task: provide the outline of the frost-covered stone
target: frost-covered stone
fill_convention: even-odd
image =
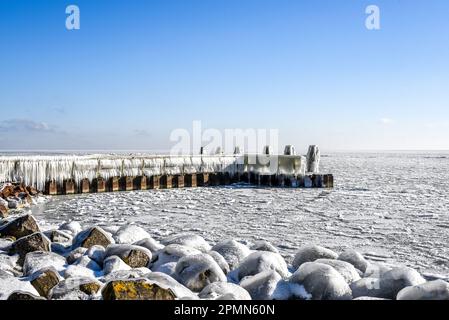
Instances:
[[[100,282],[92,278],[88,277],[71,277],[60,282],[51,290],[49,294],[51,297],[51,299],[70,299],[68,300],[77,299],[83,300],[95,295],[98,293],[102,286]]]
[[[27,279],[19,278],[13,276],[1,270],[0,271],[0,300],[6,300],[12,292],[17,291],[17,290],[33,294],[34,295],[39,295],[35,289]]]
[[[199,292],[206,286],[211,283],[219,281],[227,281],[226,276],[219,266],[211,256],[207,254],[198,254],[196,255],[189,255],[182,258],[177,263],[175,271],[176,273],[176,278],[184,285],[188,288],[193,291]]]
[[[77,259],[72,265],[75,265],[84,267],[94,271],[101,271],[102,269],[98,263],[88,257],[89,256],[84,255]]]
[[[87,248],[82,247],[78,247],[70,252],[67,256],[66,259],[68,264],[72,264],[73,263],[78,259],[84,255],[88,250]]]
[[[251,297],[247,290],[235,284],[226,282],[215,282],[206,286],[199,294],[199,298],[204,299],[215,300],[224,298],[227,300],[251,300]]]
[[[35,295],[31,293],[18,290],[13,292],[12,292],[7,299],[8,300],[26,301],[33,300],[46,300],[46,298],[36,295]]]
[[[246,258],[252,251],[245,245],[238,242],[234,240],[226,240],[215,245],[212,250],[217,252],[222,255],[229,265],[230,269],[232,270],[236,268],[244,258]]]
[[[106,283],[107,282],[116,279],[135,279],[145,277],[145,276],[152,271],[147,268],[134,268],[136,269],[125,270],[115,271],[108,274],[100,280]]]
[[[356,269],[360,270],[364,274],[369,264],[369,262],[358,252],[354,250],[347,250],[343,252],[338,256],[338,260],[344,261],[349,263],[353,265]]]
[[[275,271],[284,278],[288,277],[290,274],[288,270],[287,265],[285,261],[282,256],[276,253],[267,251],[257,251],[252,253],[248,256],[239,264],[238,271],[238,278],[242,279],[247,276],[252,276],[264,271],[271,270]]]
[[[230,268],[228,263],[226,261],[222,255],[215,251],[212,250],[207,253],[217,262],[217,263],[220,267],[226,276],[230,271]]]
[[[50,290],[59,283],[62,279],[58,272],[54,267],[48,267],[43,269],[39,270],[31,275],[29,280],[40,296],[44,297],[48,297]]]
[[[176,244],[194,248],[202,252],[206,252],[210,250],[211,248],[209,244],[200,236],[193,234],[181,234],[179,235],[175,235],[170,237],[163,240],[162,243],[166,245]]]
[[[161,266],[167,263],[172,262],[177,262],[181,258],[188,255],[199,254],[202,252],[198,250],[190,247],[181,245],[173,244],[172,245],[168,245],[156,253],[154,259],[153,257],[152,263],[150,269],[155,270]]]
[[[110,234],[103,230],[102,228],[95,226],[82,231],[77,234],[73,241],[72,248],[74,249],[78,247],[82,247],[89,248],[95,245],[100,245],[106,248],[110,244],[114,244],[114,241]]]
[[[380,279],[380,287],[382,291],[382,298],[395,299],[399,291],[406,287],[420,285],[426,282],[424,278],[415,270],[411,268],[405,267],[398,267],[400,268],[395,268],[383,274]]]
[[[164,246],[157,241],[152,238],[145,238],[143,239],[135,242],[132,244],[146,248],[151,251],[153,255],[158,251],[162,249]]]
[[[59,227],[59,230],[65,231],[70,233],[73,236],[77,235],[78,233],[82,231],[82,228],[79,222],[75,221],[71,221],[63,224]]]
[[[38,232],[21,238],[13,243],[11,247],[11,252],[14,254],[19,254],[19,259],[17,263],[22,264],[24,260],[27,253],[37,251],[50,251],[50,240],[42,233]]]
[[[116,256],[110,256],[103,261],[103,272],[105,275],[109,274],[113,272],[125,270],[130,270],[131,268],[130,266],[123,261],[120,257]]]
[[[41,269],[48,267],[54,267],[59,273],[65,269],[66,263],[65,258],[57,254],[51,252],[35,251],[36,252],[31,252],[26,255],[23,266],[23,272],[26,277]]]
[[[43,233],[53,242],[66,244],[64,243],[71,243],[73,239],[72,235],[65,231],[59,230],[50,230]]]
[[[116,243],[119,244],[131,244],[138,241],[142,240],[146,238],[151,238],[150,234],[147,232],[142,228],[136,225],[132,224],[128,225],[125,225],[119,228],[113,237]]]
[[[177,297],[170,288],[166,288],[157,283],[151,281],[145,278],[141,278],[139,279],[124,279],[110,281],[106,284],[101,293],[104,300],[175,300]]]
[[[273,300],[279,283],[282,281],[282,277],[275,271],[269,270],[257,274],[254,276],[250,276],[245,278],[240,282],[240,286],[246,290],[247,290],[253,300]]]
[[[365,297],[380,298],[385,295],[380,287],[380,282],[378,278],[362,278],[350,284],[350,289],[351,287],[353,297],[356,298]]]
[[[315,262],[304,262],[290,278],[290,282],[299,284],[304,286],[305,290],[312,295],[312,299],[317,300],[347,300],[352,299],[351,289],[341,274],[329,265]]]
[[[397,300],[449,300],[449,283],[445,281],[441,280],[434,280],[421,284],[407,287],[401,290],[397,295]]]
[[[369,263],[363,275],[364,278],[379,278],[384,274],[389,271],[392,270],[392,267],[383,263]]]
[[[152,258],[152,254],[151,251],[143,247],[133,245],[125,244],[113,244],[106,247],[105,258],[112,256],[118,256],[127,264],[132,268],[145,267],[149,266]]]
[[[319,259],[314,262],[326,264],[332,267],[340,273],[346,281],[349,284],[360,279],[360,277],[359,273],[355,267],[351,264],[347,262],[339,260],[331,259]]]
[[[97,245],[90,247],[85,254],[91,259],[101,266],[103,265],[103,261],[105,257],[105,248],[102,246]]]
[[[304,263],[308,262],[312,262],[318,259],[337,259],[338,254],[331,250],[317,245],[310,245],[300,248],[296,254],[292,263],[293,267],[296,269]]]
[[[0,271],[4,271],[12,275],[17,275],[20,273],[19,272],[16,268],[17,262],[20,256],[16,255],[9,255],[5,253],[0,253]]]
[[[174,262],[170,262],[157,266],[159,267],[154,267],[152,271],[156,272],[160,272],[168,275],[172,277],[176,277],[176,273],[175,268],[176,270],[177,261],[172,261]]]
[[[196,298],[196,295],[189,289],[177,281],[172,277],[166,274],[158,272],[152,272],[148,274],[145,277],[154,283],[156,283],[165,288],[170,288],[177,298],[181,299]]]
[[[270,242],[263,240],[262,240],[254,243],[250,248],[251,250],[264,251],[268,251],[276,253],[279,253],[278,249],[273,246]]]
[[[0,226],[0,237],[14,237],[15,239],[19,239],[40,231],[39,227],[35,219],[32,215],[26,214],[28,215],[21,216],[10,221],[6,224]]]
[[[98,276],[102,275],[102,272],[98,271],[95,271],[86,267],[79,265],[69,265],[63,272],[63,277],[67,279],[71,278],[86,277],[91,278],[95,278]]]

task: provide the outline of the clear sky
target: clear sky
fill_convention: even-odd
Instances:
[[[293,144],[302,152],[310,144],[319,144],[323,150],[390,149],[449,149],[449,0],[312,0],[308,1],[278,0],[39,0],[0,0],[0,149],[142,149],[169,149],[173,143],[169,141],[170,132],[177,128],[191,129],[193,120],[201,120],[203,128],[254,128],[279,129],[280,145]],[[81,30],[67,30],[65,9],[71,3],[80,7]],[[365,8],[372,3],[380,8],[381,30],[367,30]]]

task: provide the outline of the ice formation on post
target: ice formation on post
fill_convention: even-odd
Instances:
[[[312,173],[319,173],[320,151],[317,145],[310,145],[307,154],[307,166],[306,171]]]

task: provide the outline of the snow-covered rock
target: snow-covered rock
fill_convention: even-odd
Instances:
[[[230,271],[230,268],[228,263],[226,261],[222,255],[215,251],[212,250],[207,253],[217,262],[217,263],[220,267],[226,276]]]
[[[397,295],[397,300],[449,300],[449,283],[445,281],[441,280],[434,280],[421,284],[413,286],[406,287],[400,291]]]
[[[85,254],[91,259],[96,262],[99,266],[102,266],[103,265],[103,261],[105,257],[105,248],[102,246],[97,245],[90,247]]]
[[[415,270],[411,268],[405,267],[398,267],[391,270],[383,274],[380,279],[380,287],[382,291],[382,298],[395,299],[398,292],[407,287],[420,285],[426,282],[424,278]]]
[[[314,262],[326,264],[332,267],[340,273],[346,281],[349,284],[360,279],[360,277],[359,273],[355,267],[351,264],[347,262],[339,260],[331,259],[318,259]]]
[[[378,278],[382,277],[383,274],[393,269],[392,268],[392,267],[386,264],[382,263],[369,263],[363,275],[363,278]]]
[[[202,252],[193,248],[181,245],[176,244],[172,244],[166,246],[155,254],[155,256],[152,261],[150,269],[154,271],[164,264],[171,262],[177,262],[181,258],[188,255],[199,254]]]
[[[210,245],[200,236],[193,234],[181,234],[179,235],[175,235],[167,238],[162,241],[163,244],[166,245],[176,244],[185,246],[197,249],[198,250],[205,253],[211,249]]]
[[[50,252],[37,251],[26,254],[24,262],[23,267],[23,272],[26,277],[41,269],[48,267],[53,267],[59,272],[64,271],[66,264],[66,259],[60,255]]]
[[[276,294],[279,283],[282,281],[282,277],[274,270],[269,270],[257,274],[253,276],[246,277],[240,282],[240,286],[246,290],[247,290],[253,300],[271,300],[275,299]]]
[[[103,260],[103,272],[106,276],[107,275],[113,272],[125,270],[130,270],[131,268],[130,266],[123,261],[120,257],[116,256],[110,256]]]
[[[118,256],[127,264],[132,268],[145,267],[149,266],[152,258],[152,254],[151,251],[143,247],[127,244],[110,244],[106,249],[105,254],[105,258],[112,256]]]
[[[93,278],[80,276],[78,277],[72,277],[59,282],[50,292],[51,299],[83,300],[88,299],[98,294],[102,286],[101,282],[100,282]]]
[[[143,239],[142,239],[133,243],[133,245],[141,246],[151,251],[153,255],[158,251],[162,249],[163,249],[164,246],[157,241],[152,238],[145,238]]]
[[[364,274],[369,264],[369,263],[359,252],[349,249],[351,250],[346,250],[343,252],[338,256],[338,260],[344,261],[349,263],[353,265],[356,269],[360,270]]]
[[[177,261],[172,261],[174,262],[169,262],[158,266],[153,268],[152,272],[160,272],[168,275],[172,277],[176,277],[176,273],[175,268],[176,270]]]
[[[110,234],[98,226],[94,226],[82,231],[77,234],[73,240],[72,247],[74,249],[78,247],[82,247],[89,248],[95,245],[100,245],[106,248],[110,244],[114,244],[114,240]]]
[[[251,300],[251,297],[247,290],[238,285],[232,283],[224,282],[215,282],[208,285],[200,292],[198,296],[202,299],[217,300],[224,298],[227,300]]]
[[[70,233],[73,236],[77,235],[78,233],[82,231],[82,228],[79,222],[75,221],[71,221],[63,224],[59,226],[59,230],[65,231]]]
[[[264,240],[261,240],[256,242],[249,248],[252,250],[264,251],[268,251],[276,253],[279,253],[278,249],[275,247],[269,242]]]
[[[362,278],[350,284],[350,289],[351,287],[353,298],[369,297],[376,298],[381,298],[385,295],[380,287],[380,280],[377,278],[371,278]]]
[[[96,262],[87,256],[85,255],[77,259],[72,265],[81,266],[89,269],[93,271],[101,271],[102,269],[102,267]]]
[[[0,300],[6,300],[12,292],[19,290],[38,296],[39,294],[35,288],[31,284],[27,279],[19,278],[13,276],[1,270],[0,271]]]
[[[264,271],[271,270],[275,271],[284,278],[288,277],[290,274],[288,270],[286,262],[280,254],[268,251],[257,251],[252,253],[242,260],[238,267],[238,276],[240,280],[247,276],[252,276]]]
[[[188,298],[196,298],[196,295],[189,289],[177,281],[172,277],[166,274],[157,272],[152,272],[148,274],[147,273],[146,278],[153,282],[158,284],[161,286],[171,289],[179,299]]]
[[[63,272],[63,277],[67,279],[71,278],[86,277],[91,278],[95,278],[102,275],[102,271],[95,271],[86,267],[79,265],[69,265]]]
[[[211,256],[207,254],[199,254],[195,255],[189,255],[182,258],[177,263],[175,271],[176,273],[176,278],[184,285],[191,290],[198,292],[211,283],[219,281],[223,282],[227,281],[226,276],[219,266]]]
[[[332,267],[326,264],[314,262],[304,262],[291,277],[289,281],[293,283],[296,283],[304,286],[305,290],[312,295],[312,299],[317,300],[347,300],[352,299],[352,291],[342,275]]]
[[[113,236],[114,239],[117,244],[131,244],[138,241],[142,240],[146,238],[151,238],[150,234],[147,232],[142,228],[136,225],[132,224],[128,225],[125,225],[119,228],[115,234]]]
[[[152,271],[147,268],[134,268],[136,269],[125,270],[115,271],[108,274],[100,279],[101,281],[106,283],[107,282],[116,279],[135,279],[144,277],[149,273]]]
[[[245,245],[238,242],[234,240],[226,240],[213,246],[212,250],[217,252],[222,255],[229,265],[230,269],[232,270],[236,268],[244,258],[248,256],[252,251]]]
[[[88,250],[88,249],[83,247],[79,247],[69,252],[69,253],[66,258],[68,264],[72,264],[73,263],[78,259],[84,255]]]
[[[317,245],[309,245],[300,248],[296,254],[292,263],[293,267],[296,269],[304,263],[308,262],[312,262],[318,259],[337,259],[338,254],[331,250]]]

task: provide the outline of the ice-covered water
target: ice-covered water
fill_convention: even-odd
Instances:
[[[73,219],[85,225],[117,226],[132,223],[138,223],[148,230],[155,238],[162,238],[172,233],[191,232],[201,235],[212,243],[229,238],[250,242],[264,238],[278,247],[286,258],[290,259],[299,246],[311,243],[320,244],[339,251],[350,247],[359,250],[372,260],[385,261],[408,265],[424,272],[449,275],[449,153],[381,153],[349,154],[337,153],[321,156],[322,172],[330,172],[335,174],[335,186],[334,190],[314,189],[261,189],[245,186],[141,191],[56,197],[49,202],[32,208],[33,213],[41,220],[46,228]]]

